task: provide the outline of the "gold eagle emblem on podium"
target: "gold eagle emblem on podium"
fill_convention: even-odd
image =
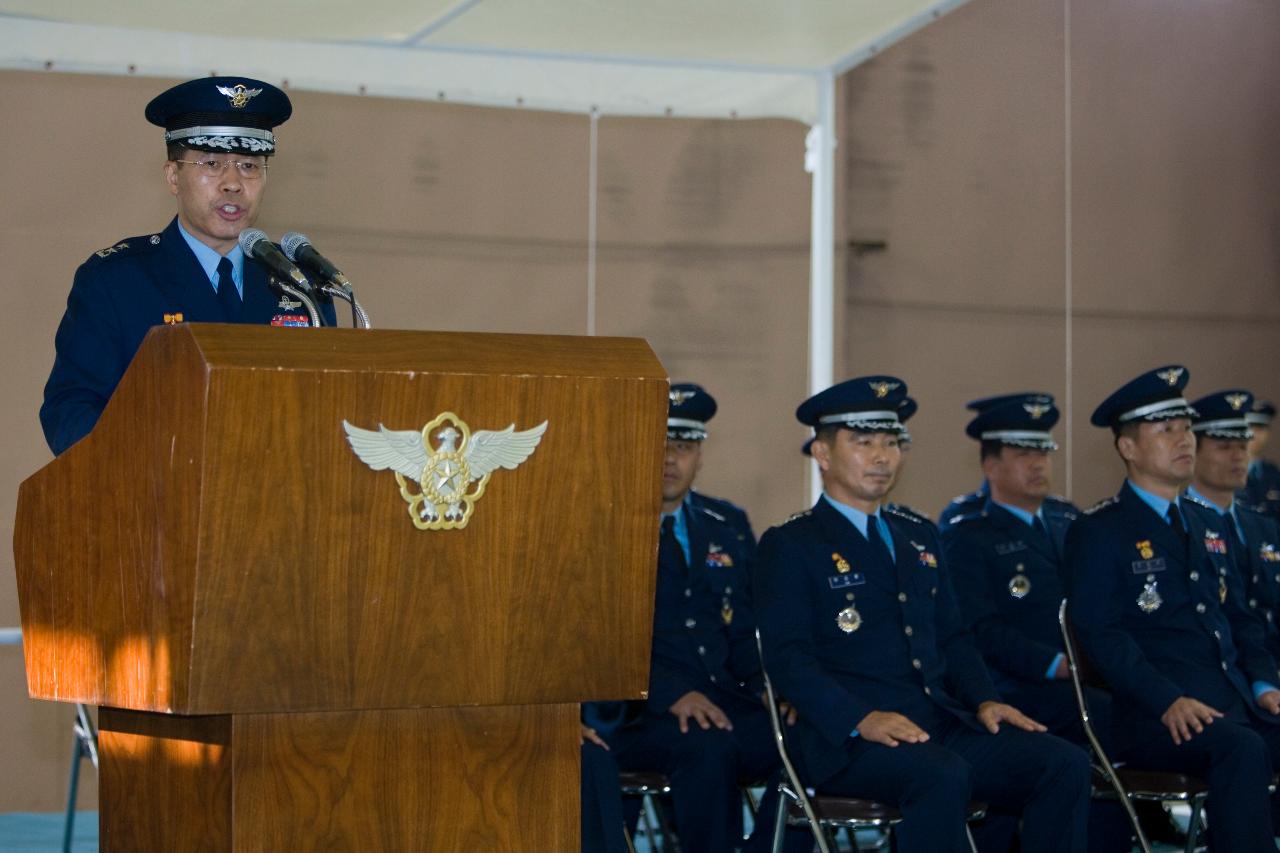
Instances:
[[[474,510],[474,504],[483,494],[493,472],[499,468],[513,470],[525,461],[536,449],[547,427],[546,421],[528,430],[516,431],[514,423],[503,430],[481,430],[474,432],[453,412],[443,412],[419,430],[390,430],[380,423],[377,431],[359,428],[344,420],[342,424],[354,453],[374,471],[393,470],[414,525],[423,530],[459,529],[466,526]]]

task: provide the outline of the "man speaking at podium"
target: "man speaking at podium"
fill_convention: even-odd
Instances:
[[[77,269],[67,306],[56,335],[54,365],[46,385],[40,419],[49,447],[58,455],[91,431],[149,329],[156,324],[188,322],[228,322],[293,325],[306,320],[298,305],[268,289],[266,268],[246,258],[238,243],[239,234],[257,219],[267,183],[268,159],[277,151],[273,129],[290,118],[292,106],[285,92],[265,82],[241,77],[208,77],[179,84],[153,99],[144,112],[148,121],[165,128],[165,183],[176,201],[177,215],[161,233],[123,239],[94,253]],[[318,304],[328,323],[335,321],[331,301]]]

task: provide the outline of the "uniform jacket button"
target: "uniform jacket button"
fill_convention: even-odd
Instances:
[[[1206,606],[1202,603],[1198,603],[1196,606],[1196,611],[1201,614],[1206,613]]]
[[[686,628],[693,629],[696,625],[696,620],[693,618],[687,618],[685,624]]]

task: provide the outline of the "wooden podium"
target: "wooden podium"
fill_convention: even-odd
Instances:
[[[647,682],[668,381],[658,360],[642,340],[179,324],[151,330],[93,433],[22,484],[16,521],[15,553],[30,696],[100,705],[101,843],[105,851],[570,851],[578,849],[578,702],[644,696]],[[535,450],[518,466],[493,470],[464,527],[419,530],[433,509],[409,503],[427,484],[368,466],[354,451],[342,422],[367,430],[418,431],[446,412],[470,429],[450,438],[429,434],[415,452],[429,454],[430,495],[459,495],[458,465],[477,462],[478,432],[547,426]]]

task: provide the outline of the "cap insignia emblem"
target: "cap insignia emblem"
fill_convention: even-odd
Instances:
[[[1157,372],[1156,376],[1163,380],[1171,387],[1176,385],[1184,370],[1181,366],[1174,368],[1170,368]]]
[[[887,396],[889,392],[899,387],[901,383],[893,382],[885,382],[870,382],[868,383],[877,398],[883,398]]]
[[[1036,403],[1025,403],[1023,407],[1033,420],[1037,420],[1045,414],[1049,410],[1049,406]]]
[[[1234,411],[1239,411],[1248,398],[1248,396],[1244,394],[1229,394],[1224,398]]]
[[[216,87],[219,92],[228,97],[230,104],[233,108],[244,108],[250,100],[261,93],[263,89],[249,89],[243,84],[237,84],[233,87],[219,86]]]
[[[676,406],[682,405],[697,393],[694,391],[681,391],[671,390],[669,393],[669,401]]]
[[[513,423],[503,430],[474,432],[453,412],[443,412],[419,430],[392,431],[380,424],[377,431],[361,429],[343,420],[343,426],[354,453],[374,471],[392,469],[413,523],[419,530],[444,530],[465,528],[493,472],[499,468],[513,470],[525,461],[536,449],[547,427],[546,421],[530,429],[516,432]]]

